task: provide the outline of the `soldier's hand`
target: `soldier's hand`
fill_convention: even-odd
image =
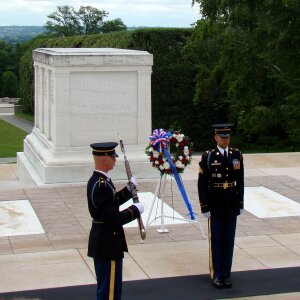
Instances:
[[[140,202],[136,203],[133,204],[138,208],[138,209],[141,215],[144,211],[144,205]]]
[[[127,184],[127,187],[130,192],[131,190],[131,185],[132,183],[137,191],[138,189],[138,183],[135,177],[132,176],[130,180]]]
[[[209,218],[211,217],[210,211],[203,213],[204,217]]]

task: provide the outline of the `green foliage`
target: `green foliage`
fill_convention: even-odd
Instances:
[[[31,113],[27,113],[19,112],[15,114],[17,115],[17,116],[21,118],[29,121],[34,122],[34,115]]]
[[[44,26],[47,32],[53,32],[57,33],[62,36],[70,36],[78,34],[81,34],[82,25],[81,27],[80,21],[73,7],[71,7],[66,5],[64,6],[58,6],[56,11],[47,16],[50,20],[48,20]]]
[[[20,60],[20,103],[22,107],[23,112],[27,112],[32,113],[34,112],[34,73],[32,55],[32,51],[37,48],[46,46],[48,39],[42,36],[38,36],[32,40],[22,44],[22,50],[23,54]]]
[[[11,45],[16,45],[24,42],[30,40],[36,36],[43,33],[46,30],[41,26],[20,26],[14,25],[16,26],[0,26],[0,40],[2,40],[7,43]]]
[[[194,32],[186,47],[186,54],[197,67],[195,102],[205,116],[204,127],[209,127],[213,121],[228,121],[236,123],[236,128],[246,142],[271,144],[280,141],[286,143],[298,143],[300,127],[299,116],[300,34],[300,2],[295,0],[268,1],[270,0],[254,1],[246,0],[240,1],[222,0],[218,1],[202,0],[193,0],[192,4],[199,3],[203,19],[198,21]],[[202,139],[208,138],[203,134]]]
[[[188,118],[193,108],[192,102],[194,90],[194,74],[188,62],[184,62],[182,56],[181,52],[186,42],[191,35],[192,30],[188,29],[166,29],[159,28],[155,29],[149,29],[137,30],[132,33],[132,49],[146,50],[153,54],[154,60],[152,79],[152,120],[154,128],[164,128],[176,130],[182,129],[188,135],[190,135],[189,121]],[[184,111],[185,115],[183,117],[181,112]]]
[[[19,45],[13,46],[6,43],[0,40],[0,97],[14,97],[19,95],[19,72],[18,74],[19,68],[19,61],[21,53]]]
[[[118,19],[110,20],[103,22],[102,28],[101,28],[103,33],[106,33],[118,31],[126,31],[127,29],[127,27],[120,18],[116,18]]]
[[[154,62],[152,78],[152,104],[153,128],[161,127],[175,129],[173,130],[181,129],[190,136],[191,128],[189,124],[190,118],[194,118],[193,100],[194,72],[189,62],[183,63],[181,51],[186,42],[191,35],[192,30],[188,29],[143,29],[132,31],[125,31],[102,34],[51,39],[41,38],[34,40],[32,44],[26,45],[27,49],[25,54],[22,58],[21,70],[22,74],[21,86],[23,110],[26,112],[33,112],[34,107],[33,98],[33,73],[32,50],[38,48],[45,47],[52,48],[76,48],[80,47],[85,48],[92,48],[107,47],[128,49],[143,50],[148,51],[154,55]],[[182,114],[182,108],[186,112],[183,116],[177,117]]]
[[[23,141],[27,133],[1,120],[0,121],[0,157],[16,157],[16,153],[19,152],[23,151]]]
[[[22,45],[23,56],[21,62],[21,92],[24,111],[33,112],[33,73],[32,50],[45,47],[74,48],[98,48],[105,47],[142,50],[148,51],[153,54],[154,61],[152,77],[152,128],[164,128],[172,130],[180,130],[190,137],[195,149],[204,150],[213,146],[211,123],[233,121],[236,125],[236,133],[240,137],[239,144],[265,144],[270,148],[275,143],[285,146],[294,143],[299,143],[300,123],[299,103],[300,95],[300,74],[299,1],[225,1],[199,1],[201,11],[205,17],[197,22],[195,29],[153,28],[114,32],[102,34],[82,35],[60,38],[39,37],[30,42]]]
[[[83,25],[83,32],[85,35],[98,33],[102,31],[103,19],[103,18],[108,16],[108,12],[107,12],[103,10],[102,11],[96,8],[89,6],[81,6],[78,12],[77,13],[78,18],[80,19]]]
[[[7,97],[18,97],[19,95],[19,86],[18,88],[19,82],[17,76],[11,71],[4,71],[2,75],[2,93]]]
[[[48,34],[49,33],[54,33],[60,36],[66,37],[80,35],[87,35],[100,33],[104,33],[127,30],[126,26],[120,18],[104,22],[104,18],[108,16],[108,12],[89,6],[81,6],[77,12],[72,6],[64,5],[66,6],[57,6],[57,10],[49,15],[48,16],[49,19],[44,26]]]

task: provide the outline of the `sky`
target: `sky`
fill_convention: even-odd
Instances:
[[[46,23],[48,15],[57,10],[57,6],[62,6],[67,5],[73,7],[76,11],[81,6],[91,6],[105,11],[109,13],[108,17],[104,19],[104,21],[121,18],[125,25],[129,27],[138,26],[161,27],[189,27],[200,18],[199,9],[199,4],[196,3],[193,7],[191,6],[192,0],[0,0],[0,26],[20,25],[33,26],[42,26]]]

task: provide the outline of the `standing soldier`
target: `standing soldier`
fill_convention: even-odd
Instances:
[[[139,202],[119,212],[119,206],[124,203],[132,197],[130,185],[128,184],[121,190],[117,192],[108,173],[115,165],[117,155],[114,148],[119,144],[113,142],[106,143],[96,143],[91,145],[95,165],[95,169],[87,185],[87,194],[89,211],[93,220],[89,238],[88,251],[88,256],[94,258],[94,264],[97,281],[97,300],[120,300],[122,291],[122,266],[124,255],[124,251],[128,252],[124,231],[122,225],[126,224],[139,217],[143,210],[143,205]],[[131,183],[137,186],[136,180],[132,176]]]
[[[241,153],[238,149],[229,148],[230,135],[233,124],[215,124],[213,127],[215,133],[214,138],[217,144],[215,149],[207,151],[202,155],[202,159],[199,164],[198,191],[201,210],[204,215],[208,220],[209,244],[209,260],[210,274],[213,286],[220,289],[232,287],[231,277],[231,271],[237,216],[243,211],[244,185],[244,176],[243,157]]]

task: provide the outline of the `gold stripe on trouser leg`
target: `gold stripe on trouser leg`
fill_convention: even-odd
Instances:
[[[212,219],[208,218],[208,233],[209,249],[209,269],[211,278],[213,279],[214,274],[213,265],[212,257],[211,240],[211,220]]]
[[[109,300],[113,300],[114,299],[114,295],[115,279],[115,270],[116,266],[115,263],[116,263],[115,261],[111,261],[110,279],[110,281],[109,296]]]

